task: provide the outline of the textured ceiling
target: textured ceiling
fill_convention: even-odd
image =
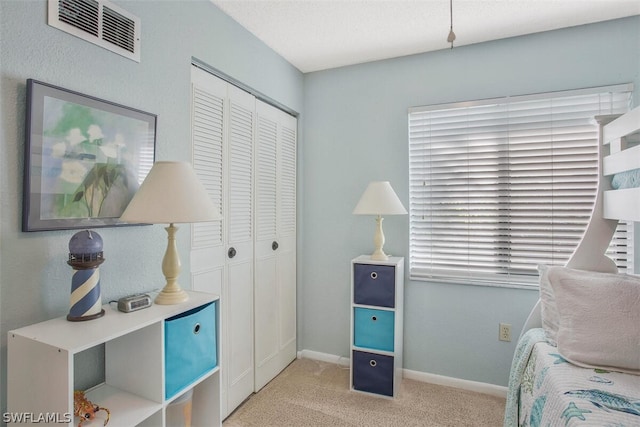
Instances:
[[[348,65],[448,48],[447,37],[450,25],[450,0],[211,0],[214,4],[304,73]],[[640,15],[640,0],[453,0],[453,30],[457,36],[453,47],[635,15]]]

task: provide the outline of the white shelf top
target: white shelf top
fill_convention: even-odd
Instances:
[[[154,304],[148,308],[129,313],[125,313],[118,311],[115,304],[104,304],[105,315],[97,319],[84,321],[73,322],[66,320],[66,316],[53,319],[7,332],[11,335],[18,335],[62,349],[74,354],[178,314],[219,299],[217,295],[202,292],[186,291],[189,295],[189,300],[183,303],[171,305],[162,305]]]
[[[373,264],[378,265],[396,265],[402,260],[404,260],[404,257],[396,257],[390,256],[387,261],[375,260],[371,259],[371,255],[361,255],[352,260],[353,263]]]

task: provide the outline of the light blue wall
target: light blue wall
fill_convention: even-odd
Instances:
[[[47,25],[47,1],[0,0],[0,190],[0,289],[1,395],[6,397],[6,332],[11,329],[66,314],[68,310],[72,269],[66,264],[69,240],[76,231],[21,233],[21,216],[25,105],[25,80],[32,78],[157,114],[157,160],[190,160],[190,67],[192,55],[294,110],[301,112],[303,105],[303,75],[296,69],[206,0],[178,1],[114,1],[118,5],[141,18],[141,62],[137,63],[63,32]],[[111,228],[98,230],[105,242],[105,262],[100,268],[103,301],[140,291],[148,291],[164,284],[160,266],[166,243],[166,232],[159,226]],[[188,226],[183,226],[178,234],[183,270],[180,283],[189,287]],[[7,400],[2,397],[0,405],[3,413]]]
[[[403,202],[408,208],[408,162],[407,107],[632,82],[636,84],[635,99],[637,105],[640,86],[640,17],[626,19],[462,47],[425,54],[313,73],[305,75],[305,118],[301,178],[305,193],[300,220],[305,230],[299,261],[302,277],[299,287],[301,298],[300,348],[343,356],[349,356],[350,259],[373,250],[374,219],[350,214],[369,180],[389,180]],[[407,281],[405,295],[404,367],[408,369],[506,386],[516,338],[531,308],[537,299],[537,291]],[[408,257],[408,216],[385,218],[386,253]],[[511,323],[514,340],[510,343],[498,342],[498,322]]]
[[[158,114],[158,159],[189,159],[189,66],[192,55],[300,113],[299,190],[298,310],[299,348],[347,356],[349,341],[349,259],[372,250],[373,218],[351,216],[354,205],[369,180],[389,179],[407,207],[408,197],[406,111],[410,106],[634,81],[637,101],[640,69],[640,19],[635,18],[309,74],[305,76],[206,1],[115,1],[142,19],[142,61],[138,64],[46,25],[46,1],[0,1],[0,368],[0,401],[3,411],[6,404],[6,331],[67,313],[71,270],[66,264],[68,242],[74,231],[20,233],[26,78],[33,78]],[[405,366],[409,369],[505,385],[514,345],[497,342],[497,322],[511,322],[515,336],[538,295],[534,291],[408,282],[406,290],[405,339]],[[162,227],[102,228],[106,261],[101,268],[104,301],[159,286],[163,281],[158,264],[167,240]],[[390,217],[385,220],[386,252],[408,256],[408,217]],[[178,235],[183,263],[183,284],[188,282],[187,226]]]

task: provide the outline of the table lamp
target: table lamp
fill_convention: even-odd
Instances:
[[[198,179],[191,165],[185,162],[165,161],[154,162],[153,167],[121,216],[120,220],[125,222],[153,224],[170,224],[165,229],[168,234],[168,245],[162,263],[162,270],[166,280],[166,284],[154,301],[158,304],[176,304],[188,300],[188,295],[180,286],[177,281],[181,269],[181,265],[177,249],[175,236],[178,228],[173,224],[215,221],[222,219],[220,209],[212,202],[205,189]]]
[[[371,260],[384,261],[388,260],[388,256],[384,253],[383,248],[385,241],[382,225],[383,220],[382,215],[398,215],[407,214],[407,212],[388,181],[381,181],[379,182],[371,182],[366,189],[355,208],[352,214],[361,215],[376,215],[376,231],[374,237],[375,250],[371,256]]]

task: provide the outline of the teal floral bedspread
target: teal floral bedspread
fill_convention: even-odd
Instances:
[[[522,336],[515,353],[510,375],[504,423],[504,427],[574,426],[623,427],[640,427],[640,376],[596,369],[590,369],[578,367],[565,360],[558,352],[556,347],[550,346],[545,340],[542,329],[532,329]]]

